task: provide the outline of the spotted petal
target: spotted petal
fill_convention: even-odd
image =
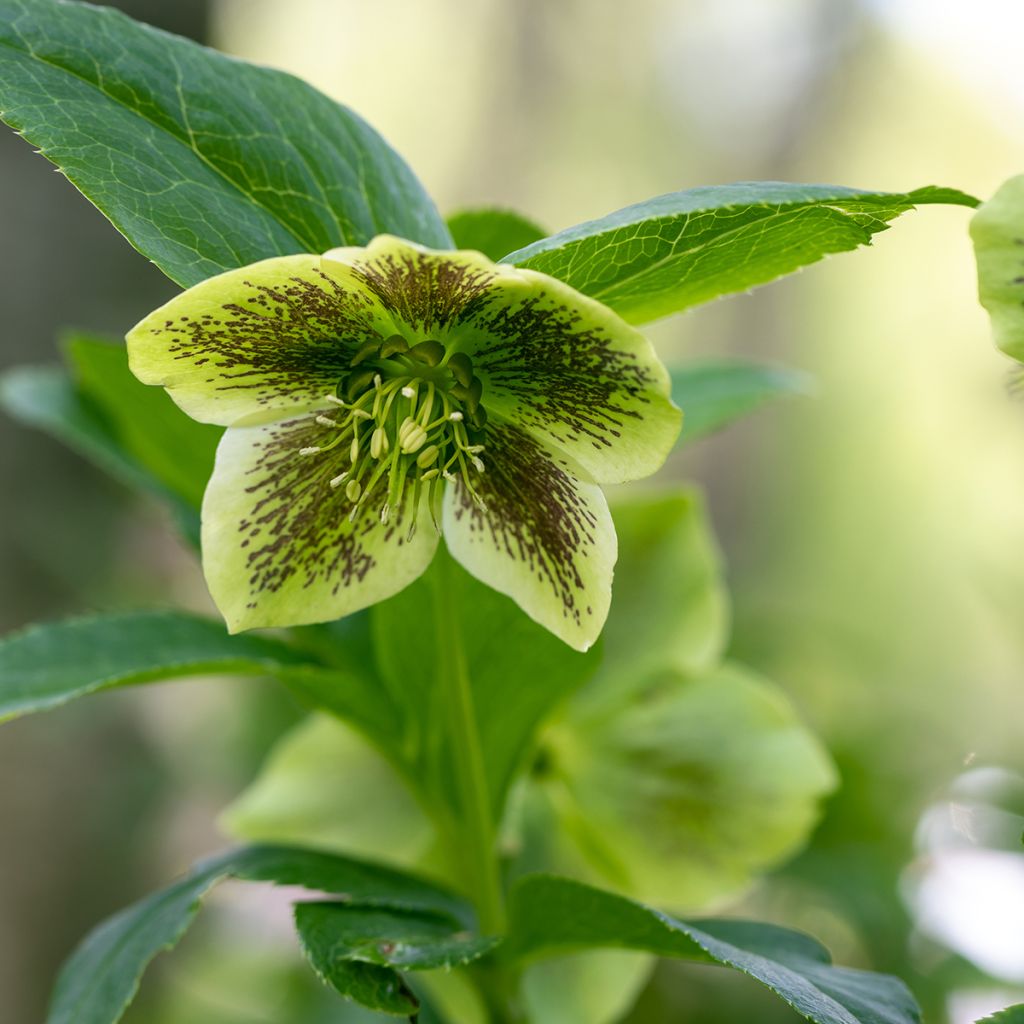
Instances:
[[[486,471],[473,477],[472,483],[484,507],[477,503],[461,481],[450,484],[445,495],[443,532],[451,554],[478,579],[513,598],[527,614],[576,649],[587,650],[598,636],[608,613],[617,542],[607,503],[599,487],[580,479],[581,469],[567,456],[516,425],[493,422],[487,430],[485,448]]]
[[[409,537],[413,513],[409,491],[403,506],[392,510],[386,526],[379,520],[384,488],[367,496],[354,522],[349,520],[350,505],[343,492],[330,486],[330,480],[349,468],[348,447],[302,456],[299,450],[320,444],[325,433],[310,416],[268,424],[228,428],[218,448],[215,468],[204,497],[202,513],[203,566],[210,591],[232,632],[260,626],[286,626],[336,619],[393,595],[419,576],[431,560],[439,539],[427,512],[419,510],[417,530]]]
[[[141,321],[127,336],[131,369],[144,383],[163,385],[182,409],[196,420],[224,425],[242,422],[263,422],[288,416],[317,402],[334,389],[360,344],[368,338],[384,338],[396,329],[375,297],[342,267],[322,268],[319,255],[297,255],[270,259],[218,275],[182,293]]]
[[[351,268],[395,318],[469,356],[482,383],[484,408],[560,447],[595,481],[609,483],[641,478],[659,469],[678,435],[682,416],[669,399],[669,378],[648,340],[606,307],[545,274],[496,264],[476,252],[435,252],[389,236],[379,236],[366,248],[340,248],[324,254],[324,268]]]

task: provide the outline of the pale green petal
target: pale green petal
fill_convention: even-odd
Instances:
[[[491,423],[487,430],[483,457],[487,469],[473,477],[473,484],[485,507],[478,506],[461,482],[450,484],[445,495],[443,528],[449,551],[467,570],[483,582],[512,598],[529,616],[575,649],[587,650],[597,638],[608,613],[616,551],[615,531],[604,495],[598,487],[577,478],[578,468],[565,454],[543,445],[538,439],[515,426]]]
[[[351,269],[390,314],[420,335],[437,338],[450,350],[468,354],[483,385],[483,404],[487,411],[519,425],[567,451],[591,479],[607,484],[648,476],[660,467],[678,436],[682,416],[669,399],[669,377],[648,340],[608,308],[545,274],[496,264],[477,252],[435,252],[389,236],[380,236],[366,248],[335,249],[324,255],[324,267]]]
[[[394,332],[394,325],[371,294],[343,268],[324,270],[319,255],[297,255],[270,259],[213,277],[191,288],[150,314],[126,335],[131,369],[145,384],[162,385],[182,409],[196,420],[224,425],[242,422],[262,422],[290,415],[321,400],[326,393],[333,393],[353,354],[366,338],[382,338]]]
[[[319,427],[311,415],[277,423],[227,428],[218,448],[214,471],[204,497],[202,512],[203,565],[209,589],[231,632],[262,626],[287,626],[334,620],[391,596],[416,579],[430,562],[439,539],[426,508],[419,509],[416,532],[409,536],[414,516],[407,488],[405,506],[393,509],[386,526],[379,520],[385,489],[380,485],[365,500],[354,523],[343,487],[332,489],[330,480],[349,468],[348,446],[304,456],[299,449],[315,446],[330,438],[330,428]]]
[[[1024,361],[1024,224],[1024,174],[1005,182],[990,200],[981,204],[971,221],[970,230],[977,260],[980,302],[990,314],[996,342],[1000,349],[1019,361]]]
[[[386,759],[349,725],[325,715],[314,715],[288,733],[275,747],[256,779],[223,814],[219,823],[232,838],[247,841],[303,845],[383,861],[405,868],[417,867],[435,843],[433,827],[402,779]]]
[[[671,401],[669,376],[647,338],[606,307],[557,280],[537,272],[520,269],[502,277],[496,289],[465,312],[458,329],[483,385],[483,403],[489,413],[497,413],[565,450],[598,483],[616,483],[643,478],[660,468],[678,437],[683,416]]]
[[[530,863],[614,888],[643,902],[687,912],[703,911],[742,890],[757,876],[800,848],[818,819],[821,799],[835,786],[835,772],[827,755],[778,688],[740,666],[726,666],[691,679],[671,669],[649,675],[645,688],[632,693],[628,704],[603,709],[601,715],[574,716],[572,708],[542,739],[546,775],[532,781],[524,812],[526,842],[535,846]]]

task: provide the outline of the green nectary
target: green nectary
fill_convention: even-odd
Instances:
[[[472,479],[484,471],[486,411],[481,402],[483,386],[467,353],[449,350],[436,338],[411,343],[397,332],[385,339],[371,339],[362,344],[350,361],[351,369],[340,378],[335,394],[324,396],[340,410],[335,416],[316,413],[313,421],[326,431],[324,442],[300,448],[300,456],[315,456],[348,446],[350,466],[329,480],[330,488],[341,489],[351,505],[350,518],[355,519],[366,501],[375,499],[384,488],[384,500],[379,509],[381,524],[388,524],[392,508],[401,508],[407,485],[412,487],[411,505],[418,509],[424,488],[433,520],[439,520],[443,483],[458,482],[479,507],[486,508]],[[410,535],[418,523],[414,517],[409,526]]]

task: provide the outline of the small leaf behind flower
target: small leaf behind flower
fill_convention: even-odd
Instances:
[[[495,208],[475,208],[460,211],[450,216],[447,222],[457,248],[477,250],[496,261],[545,237],[546,232],[530,220],[511,210]]]
[[[697,361],[671,368],[672,399],[684,412],[683,428],[677,444],[682,446],[722,429],[774,400],[812,394],[814,385],[810,375],[790,368],[754,363],[742,360],[716,360]]]

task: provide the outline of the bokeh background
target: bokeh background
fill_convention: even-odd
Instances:
[[[1024,857],[1017,847],[1024,804],[1024,406],[1010,393],[1010,364],[993,350],[976,291],[965,209],[931,207],[905,215],[868,250],[834,258],[768,288],[703,307],[650,329],[666,358],[736,353],[803,368],[816,379],[815,397],[791,400],[680,453],[667,472],[706,488],[735,603],[734,653],[781,683],[836,757],[843,783],[805,852],[752,891],[741,910],[819,934],[843,962],[898,973],[911,984],[932,1024],[963,1024],[1024,996]],[[628,5],[597,0],[177,0],[125,0],[117,5],[139,18],[301,75],[364,115],[404,154],[445,212],[472,205],[507,205],[556,230],[649,196],[697,185],[754,178],[826,182],[902,191],[933,182],[986,196],[1024,165],[1024,8],[1010,0],[633,0]],[[11,1024],[39,1022],[56,966],[88,927],[222,841],[214,818],[252,776],[270,743],[302,713],[268,686],[223,682],[155,687],[104,696],[0,729],[0,1019]],[[156,602],[208,607],[198,570],[158,510],[131,497],[54,443],[4,420],[0,424],[0,623],[5,631],[39,618]],[[0,136],[0,365],[56,360],[60,330],[79,326],[118,335],[174,290],[19,138]],[[262,948],[204,969],[187,952],[218,937],[215,919],[148,980],[149,1008],[137,1021],[271,1022],[357,1020],[317,1001],[277,955],[273,933]],[[631,1022],[793,1021],[795,1016],[735,974],[667,965],[656,973]]]

